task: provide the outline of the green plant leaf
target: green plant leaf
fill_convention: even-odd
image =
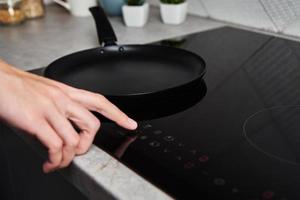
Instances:
[[[135,6],[139,6],[144,4],[145,2],[145,0],[127,0],[127,5]]]

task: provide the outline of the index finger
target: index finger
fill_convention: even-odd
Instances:
[[[70,94],[70,97],[88,109],[99,113],[109,119],[115,122],[119,125],[127,129],[133,130],[137,128],[137,122],[130,118],[124,113],[116,106],[113,104],[103,96],[102,95],[82,90],[76,90]]]

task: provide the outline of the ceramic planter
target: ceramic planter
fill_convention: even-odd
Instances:
[[[124,21],[126,25],[126,26],[133,27],[143,27],[146,23],[148,19],[149,13],[149,4],[147,3],[142,4],[144,5],[139,6],[135,6],[123,5],[122,9]]]
[[[188,4],[186,0],[185,2],[178,4],[170,4],[160,3],[160,11],[162,19],[162,21],[166,24],[172,24],[177,25],[182,23],[185,21],[187,13],[187,6]]]
[[[113,16],[121,16],[122,14],[122,7],[125,3],[125,0],[99,0],[100,4],[108,15]],[[84,1],[86,0],[82,0]]]

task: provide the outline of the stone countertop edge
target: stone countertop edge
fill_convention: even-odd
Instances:
[[[146,180],[137,174],[126,166],[110,155],[93,144],[87,154],[75,157],[71,165],[64,169],[56,171],[59,173],[68,181],[84,194],[87,198],[92,200],[107,199],[134,200],[171,200],[173,198]],[[30,137],[18,130],[14,129],[15,133],[30,146],[31,146],[36,153],[46,160],[47,157],[47,151],[38,141]]]

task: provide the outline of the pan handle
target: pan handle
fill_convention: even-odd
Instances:
[[[104,11],[101,7],[102,6],[98,6],[89,8],[89,9],[94,19],[96,24],[98,36],[98,39],[101,46],[104,42],[104,46],[109,46],[116,45],[117,39],[117,38],[111,25]]]

